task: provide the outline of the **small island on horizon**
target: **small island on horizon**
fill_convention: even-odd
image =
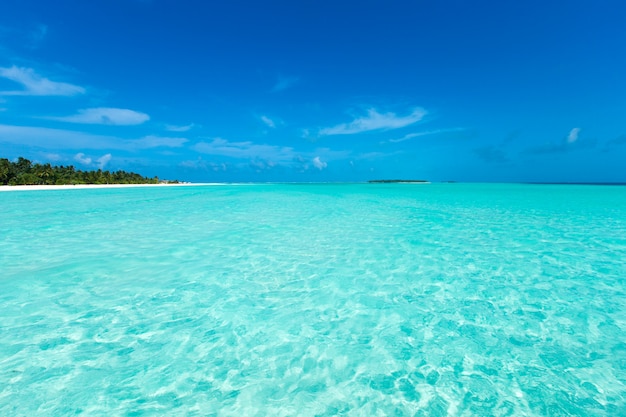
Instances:
[[[383,179],[379,180],[369,180],[368,183],[380,184],[381,183],[419,183],[421,184],[430,183],[430,181],[419,179]]]
[[[24,157],[19,157],[16,162],[12,162],[5,158],[0,158],[0,185],[16,186],[21,185],[68,185],[101,184],[179,184],[178,180],[161,180],[157,177],[149,178],[136,173],[119,170],[113,172],[101,169],[88,171],[78,170],[72,165],[64,166],[53,166],[48,163],[44,164],[34,163]]]

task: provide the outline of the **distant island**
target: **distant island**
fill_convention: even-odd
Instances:
[[[385,179],[383,180],[369,180],[368,183],[423,183],[428,183],[430,182],[426,180],[422,180],[416,179],[418,180],[412,179]]]
[[[170,183],[178,183],[178,181],[165,181],[161,180],[157,177],[149,178],[136,173],[120,170],[113,172],[100,169],[88,171],[77,170],[73,165],[63,166],[53,166],[48,163],[45,164],[33,163],[29,160],[19,156],[16,162],[12,162],[5,158],[0,158],[0,185],[68,185],[91,184],[147,184]]]

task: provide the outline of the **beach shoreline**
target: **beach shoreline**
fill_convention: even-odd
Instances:
[[[122,188],[156,187],[177,187],[200,186],[207,186],[226,185],[219,183],[162,183],[158,184],[88,184],[66,185],[13,185],[15,186],[6,185],[0,186],[0,192],[21,191],[33,191],[56,190],[67,190],[90,189]]]

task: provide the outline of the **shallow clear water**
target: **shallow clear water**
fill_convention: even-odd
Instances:
[[[272,185],[8,192],[0,194],[0,416],[116,415],[329,416],[335,415],[512,416],[557,415],[626,416],[626,187],[450,184],[414,185],[360,185]]]

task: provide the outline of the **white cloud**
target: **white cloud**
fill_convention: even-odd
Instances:
[[[220,171],[224,172],[228,170],[228,165],[225,163],[218,163],[206,161],[200,157],[196,160],[186,160],[179,163],[179,166],[190,169],[206,170],[210,170],[216,172],[220,172]]]
[[[413,138],[422,136],[453,132],[466,130],[463,128],[450,128],[448,129],[440,129],[428,131],[412,133],[406,135],[401,138],[393,139],[388,140],[388,142],[393,143],[397,143],[405,141]]]
[[[558,142],[549,142],[526,149],[525,153],[535,155],[556,154],[568,152],[574,150],[578,150],[588,148],[595,147],[597,142],[595,139],[584,139],[580,138],[581,128],[576,127],[576,128],[571,129],[567,136],[563,138]]]
[[[209,165],[213,171],[227,171],[227,165],[224,163],[217,164],[215,163],[210,163]]]
[[[103,169],[108,163],[112,158],[112,154],[108,153],[98,158],[94,161],[91,157],[86,156],[84,153],[80,152],[75,155],[73,159],[79,163],[83,165],[88,166],[96,165],[99,169]]]
[[[55,162],[58,162],[64,159],[62,156],[56,153],[45,153],[44,152],[43,157],[47,160]]]
[[[403,153],[403,151],[385,152],[381,152],[373,151],[375,152],[370,152],[362,153],[354,157],[358,160],[373,160],[390,157],[391,156],[398,155]]]
[[[78,153],[74,156],[74,160],[84,165],[91,165],[92,161],[93,160],[89,157],[86,157],[84,153]]]
[[[131,151],[135,150],[162,147],[174,148],[183,146],[188,140],[184,138],[161,137],[152,135],[137,139],[126,139],[113,136],[98,135],[77,131],[36,127],[4,125],[0,124],[0,143],[10,143],[24,146],[34,146],[46,149],[115,149]]]
[[[249,162],[249,167],[253,169],[258,173],[265,171],[271,170],[273,168],[277,165],[275,162],[261,159],[254,159]]]
[[[196,169],[204,166],[201,159],[197,159],[199,160],[186,160],[179,163],[179,166],[186,168],[189,168]]]
[[[579,134],[581,130],[581,128],[573,128],[569,133],[567,139],[567,143],[571,143],[569,144],[576,142],[578,139]]]
[[[226,156],[236,158],[248,158],[253,159],[258,158],[280,162],[291,161],[295,153],[292,147],[287,147],[263,144],[256,144],[250,141],[240,142],[231,142],[221,138],[215,138],[210,142],[199,142],[192,147],[195,151],[207,154]]]
[[[319,156],[316,156],[312,161],[313,167],[314,165],[317,169],[322,170],[328,166],[327,162],[322,162]]]
[[[221,138],[216,138],[209,142],[200,142],[191,147],[198,152],[218,156],[224,156],[228,157],[248,160],[248,166],[258,172],[272,169],[278,166],[292,167],[303,172],[313,168],[320,170],[327,168],[329,159],[343,159],[349,155],[351,151],[334,151],[327,148],[319,148],[312,152],[297,152],[293,148],[289,147],[261,144],[256,144],[250,141],[240,142],[231,142]]]
[[[91,149],[120,148],[121,139],[109,136],[97,135],[76,131],[36,127],[4,125],[0,125],[0,142],[11,143],[21,145],[40,147],[46,149]]]
[[[369,131],[380,130],[387,130],[401,128],[415,123],[423,119],[426,114],[425,110],[421,108],[414,109],[413,112],[406,116],[398,116],[394,113],[380,113],[375,109],[368,109],[367,116],[357,118],[351,122],[337,125],[333,127],[324,128],[319,131],[320,136],[337,135],[342,135],[355,134]]]
[[[276,126],[275,122],[271,119],[268,117],[264,115],[263,114],[260,118],[262,122],[271,128],[275,128]]]
[[[48,119],[72,123],[93,124],[116,125],[136,125],[141,124],[149,120],[150,118],[147,114],[128,109],[112,108],[90,108],[79,110],[78,114],[62,117],[48,117]]]
[[[108,163],[112,158],[112,154],[108,153],[97,159],[98,167],[101,169],[103,169]]]
[[[196,124],[192,123],[191,124],[179,126],[180,125],[167,125],[165,126],[166,130],[174,132],[184,132],[188,131],[194,127],[195,125]]]
[[[159,147],[168,147],[175,148],[182,147],[189,140],[185,138],[169,137],[161,137],[153,135],[149,135],[144,137],[140,139],[134,140],[129,141],[133,148],[139,149],[143,149]]]
[[[4,67],[0,68],[0,76],[23,85],[24,90],[10,91],[1,91],[0,95],[29,96],[72,96],[86,93],[83,87],[67,83],[52,81],[39,75],[32,69],[13,66],[9,68]]]
[[[353,153],[349,150],[333,150],[329,148],[325,147],[323,148],[316,148],[312,154],[314,155],[318,155],[326,160],[335,160],[344,159],[348,157]]]

